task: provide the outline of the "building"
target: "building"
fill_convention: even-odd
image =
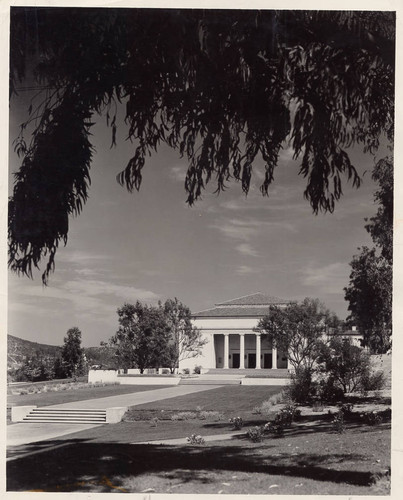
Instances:
[[[260,292],[216,304],[213,308],[194,313],[192,317],[195,326],[201,330],[207,341],[203,348],[201,355],[196,358],[186,359],[180,363],[180,370],[187,368],[193,370],[196,365],[200,366],[204,369],[285,369],[289,368],[287,354],[276,349],[267,338],[262,337],[260,333],[254,331],[260,319],[269,313],[270,306],[287,307],[292,301],[267,295]]]

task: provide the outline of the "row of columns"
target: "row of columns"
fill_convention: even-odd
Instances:
[[[256,369],[261,369],[261,335],[258,333],[255,334],[256,342]],[[224,369],[229,369],[229,333],[224,333]],[[245,360],[245,334],[241,333],[240,336],[240,370],[245,368],[244,358]],[[272,347],[272,369],[277,369],[277,348]]]

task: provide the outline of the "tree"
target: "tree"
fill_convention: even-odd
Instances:
[[[119,324],[119,328],[116,334],[110,339],[109,343],[116,348],[116,355],[121,367],[126,368],[138,368],[142,374],[146,368],[161,366],[160,365],[169,341],[170,331],[164,316],[163,310],[160,306],[156,307],[145,305],[138,301],[133,305],[127,303],[117,310]]]
[[[351,264],[350,281],[348,287],[344,288],[345,298],[349,303],[348,309],[351,313],[348,319],[356,324],[364,336],[364,345],[368,346],[373,352],[384,353],[391,348],[392,322],[393,268],[393,159],[389,157],[378,162],[374,168],[373,177],[379,184],[379,188],[374,195],[374,199],[379,205],[376,215],[369,220],[369,224],[365,226],[376,246],[371,249],[363,247],[358,255],[354,256]]]
[[[11,8],[10,92],[13,96],[21,81],[40,94],[28,109],[29,115],[15,143],[15,150],[23,158],[9,203],[9,265],[12,270],[30,276],[44,257],[48,260],[41,278],[45,284],[52,270],[58,245],[67,242],[69,217],[80,213],[88,195],[92,149],[90,134],[95,116],[104,114],[111,129],[111,144],[116,145],[119,104],[125,105],[124,118],[128,128],[127,137],[135,143],[133,155],[117,180],[131,191],[140,188],[146,157],[165,144],[177,150],[189,163],[185,185],[188,203],[192,205],[200,196],[208,183],[215,178],[217,192],[223,191],[231,177],[242,183],[243,192],[248,193],[254,163],[261,156],[266,167],[261,192],[268,195],[281,148],[289,141],[296,159],[301,159],[300,172],[307,180],[305,195],[316,214],[320,210],[332,212],[342,193],[342,181],[345,176],[358,188],[361,180],[346,151],[351,145],[358,144],[368,151],[376,151],[382,134],[393,140],[395,13],[389,12],[351,11],[197,10],[157,9]],[[33,124],[32,140],[27,144],[23,134]]]
[[[207,340],[202,337],[201,331],[192,325],[190,309],[175,298],[174,300],[168,299],[163,306],[164,315],[170,332],[170,337],[166,352],[162,362],[163,366],[170,367],[172,374],[179,365],[179,362],[185,359],[197,357],[201,352],[202,347],[206,344]]]
[[[81,374],[83,370],[84,364],[84,352],[81,346],[81,331],[76,327],[68,329],[66,337],[64,337],[64,344],[62,348],[62,361],[65,372],[67,377],[75,377]]]
[[[301,370],[306,370],[311,373],[319,355],[321,344],[330,320],[333,325],[335,321],[335,315],[329,312],[321,302],[317,299],[305,298],[301,304],[293,303],[284,308],[276,306],[270,306],[270,311],[268,315],[262,318],[259,322],[256,330],[261,332],[269,338],[278,349],[288,353],[288,359],[296,371]]]
[[[333,337],[328,344],[324,344],[320,355],[319,362],[323,364],[322,369],[326,377],[331,380],[332,385],[336,385],[342,388],[344,394],[363,389],[363,385],[365,380],[369,379],[371,372],[370,359],[368,354],[359,347],[352,344],[351,339],[345,339],[338,337]]]

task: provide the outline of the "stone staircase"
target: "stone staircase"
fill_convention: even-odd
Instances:
[[[45,408],[34,408],[21,420],[22,422],[41,423],[62,423],[71,424],[75,423],[80,424],[106,424],[106,409],[77,409],[55,408],[47,407]]]
[[[219,378],[218,376],[214,378],[209,378],[203,375],[197,378],[187,378],[181,379],[179,385],[215,385],[219,386],[224,385],[241,385],[241,377],[229,379],[224,378],[226,377]]]

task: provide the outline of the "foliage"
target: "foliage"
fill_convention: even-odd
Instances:
[[[391,409],[389,408],[383,411],[378,411],[374,410],[361,413],[360,416],[363,422],[367,424],[372,426],[381,424],[383,422],[387,422],[391,420]]]
[[[62,364],[67,377],[75,377],[81,375],[85,371],[84,362],[85,362],[84,351],[81,345],[81,331],[76,327],[68,329],[66,337],[64,337],[64,344],[62,348]]]
[[[184,412],[179,412],[171,416],[171,420],[176,421],[188,420],[192,420],[198,418],[198,414],[196,412],[188,411],[182,411]]]
[[[164,355],[161,361],[161,365],[170,367],[172,374],[179,365],[179,362],[187,359],[197,357],[201,352],[202,347],[206,344],[207,340],[203,338],[200,330],[193,326],[191,319],[191,310],[176,298],[174,300],[170,299],[166,300],[163,306],[160,304],[163,310],[165,320],[170,331],[170,340],[164,352]]]
[[[26,357],[22,365],[10,372],[10,375],[13,381],[22,381],[26,382],[27,381],[34,382],[50,380],[55,377],[55,361],[53,357],[45,356],[40,356],[35,356]]]
[[[334,431],[340,434],[341,434],[345,432],[345,424],[344,415],[343,411],[339,410],[334,416],[332,422],[332,426]]]
[[[127,303],[117,310],[119,324],[119,328],[116,334],[110,339],[109,344],[115,347],[118,361],[122,368],[138,368],[142,374],[146,368],[160,366],[170,337],[170,331],[165,318],[163,309],[160,306],[156,307],[145,305],[138,301],[133,305]]]
[[[262,157],[265,169],[261,192],[268,195],[281,149],[288,139],[295,158],[300,160],[300,174],[306,178],[305,196],[315,211],[332,211],[342,194],[342,182],[345,177],[358,187],[361,180],[346,151],[351,145],[358,144],[366,151],[376,151],[382,134],[393,140],[395,14],[391,12],[349,11],[252,10],[29,8],[11,8],[10,58],[10,89],[13,96],[19,82],[30,83],[39,95],[31,105],[14,147],[22,159],[9,205],[9,266],[16,272],[30,275],[44,257],[48,259],[42,278],[45,284],[53,268],[58,243],[67,241],[69,216],[79,214],[88,197],[89,173],[93,150],[89,138],[96,114],[104,114],[111,129],[111,144],[116,145],[119,104],[125,105],[124,119],[128,138],[135,143],[133,155],[117,180],[131,191],[140,188],[146,158],[164,143],[186,157],[189,165],[185,185],[189,205],[200,197],[207,184],[214,179],[217,192],[221,192],[232,177],[241,182],[243,191],[248,192],[254,163]],[[26,143],[24,133],[32,122],[34,129],[31,142]]]
[[[239,417],[230,418],[228,422],[232,424],[234,429],[237,430],[238,430],[242,429],[243,425],[243,420],[242,418],[238,416]]]
[[[298,304],[294,303],[289,305],[285,308],[281,308],[277,306],[270,306],[270,310],[269,314],[260,320],[256,329],[268,337],[278,349],[288,353],[288,358],[290,362],[296,370],[303,369],[312,370],[316,361],[318,356],[323,334],[328,326],[335,323],[335,315],[328,310],[318,299],[305,298],[303,302]]]
[[[316,393],[316,387],[312,379],[312,370],[308,368],[298,368],[295,372],[291,374],[291,379],[289,385],[287,389],[288,394],[291,400],[297,403],[305,403],[313,399]]]
[[[378,371],[374,373],[368,373],[364,375],[361,382],[362,386],[362,391],[364,392],[373,391],[377,391],[381,390],[385,387],[386,381],[385,376],[383,371]]]
[[[349,286],[345,288],[345,299],[349,302],[350,322],[355,322],[364,336],[364,345],[368,346],[375,353],[386,353],[391,347],[392,324],[393,262],[393,163],[391,156],[379,161],[374,168],[373,177],[379,184],[379,189],[375,192],[374,201],[379,204],[377,214],[369,220],[369,224],[365,226],[377,247],[370,249],[364,246],[359,254],[354,256],[350,264],[351,269]]]
[[[194,368],[193,373],[196,374],[201,374],[202,366],[198,365],[197,364]]]
[[[335,403],[344,400],[344,392],[342,388],[337,384],[333,376],[327,376],[319,380],[316,386],[315,391],[316,389],[315,397],[316,401],[331,403]]]
[[[198,414],[198,418],[201,420],[207,420],[220,421],[224,419],[224,416],[222,412],[216,411],[200,410]]]
[[[263,441],[264,437],[264,427],[260,426],[254,426],[256,427],[249,428],[247,431],[247,436],[250,441],[255,442],[259,442]]]
[[[330,379],[346,393],[362,390],[366,381],[370,380],[371,374],[370,356],[361,348],[352,344],[351,339],[342,339],[334,336],[330,341],[328,345],[324,345],[320,359],[323,364],[322,369],[328,378]]]
[[[190,444],[202,445],[205,444],[205,440],[202,436],[193,434],[189,437],[187,437],[187,442]]]

